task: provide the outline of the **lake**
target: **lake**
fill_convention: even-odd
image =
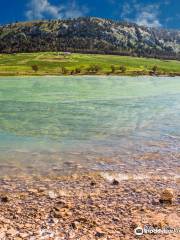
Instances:
[[[108,76],[52,77],[0,77],[0,176],[27,175],[55,175],[68,174],[73,172],[94,171],[114,171],[122,173],[130,173],[169,176],[177,176],[179,170],[180,148],[180,77],[120,77]]]

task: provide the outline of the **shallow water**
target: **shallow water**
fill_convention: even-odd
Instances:
[[[178,175],[180,154],[180,77],[169,78],[165,77],[96,77],[85,77],[0,77],[0,176],[19,174],[65,174],[77,171],[100,170],[113,170],[124,173],[129,172],[137,173]]]

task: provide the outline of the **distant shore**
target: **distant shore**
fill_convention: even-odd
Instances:
[[[7,54],[0,54],[0,76],[43,76],[47,75],[58,76],[83,76],[87,75],[108,76],[172,76],[180,76],[180,61],[174,60],[167,60],[148,58],[143,58],[124,56],[111,55],[89,54],[80,54],[74,53],[67,55],[62,53],[50,52],[41,52],[37,53],[29,53]]]

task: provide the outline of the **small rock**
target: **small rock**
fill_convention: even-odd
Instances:
[[[5,239],[5,232],[1,232],[0,235],[0,239]]]
[[[1,202],[6,203],[10,200],[9,199],[7,196],[2,196],[0,197],[1,201]]]
[[[98,226],[96,229],[96,232],[95,237],[100,238],[105,236],[105,232],[104,234]]]
[[[81,217],[77,219],[77,222],[82,223],[87,223],[88,221],[88,219],[84,217]]]
[[[24,226],[27,228],[32,228],[32,224],[28,223],[27,222]]]
[[[175,213],[170,213],[166,218],[167,225],[169,226],[173,226],[173,228],[177,228],[178,230],[180,221],[180,217],[177,213],[173,212]]]
[[[180,194],[179,195],[178,193],[177,200],[180,205]]]
[[[119,181],[115,179],[112,181],[112,185],[119,185]]]
[[[60,197],[64,197],[69,195],[69,193],[68,192],[63,190],[59,190],[58,193]]]
[[[30,235],[27,233],[20,233],[19,236],[24,239],[28,237]]]
[[[39,187],[38,192],[42,193],[46,191],[46,188],[44,187]]]
[[[96,184],[96,182],[95,181],[91,181],[90,185],[93,186],[97,185]]]
[[[59,222],[57,218],[52,218],[48,220],[48,224],[51,224],[53,226]]]
[[[151,218],[152,226],[162,228],[166,225],[165,214],[161,213],[152,213],[150,214]]]
[[[153,199],[152,201],[152,205],[159,205],[159,203],[158,199]]]
[[[78,227],[77,226],[77,222],[73,222],[72,221],[71,226],[73,229],[77,229]]]
[[[121,220],[117,217],[114,217],[111,219],[115,222],[119,222]]]
[[[49,191],[48,194],[50,199],[55,199],[59,196],[53,191]]]
[[[172,204],[173,199],[174,197],[174,193],[172,189],[168,188],[164,190],[163,191],[160,197],[159,202],[162,203],[167,203]]]
[[[75,234],[72,230],[70,233],[69,231],[69,239],[75,239]]]
[[[72,215],[72,213],[67,209],[65,208],[63,209],[59,210],[61,209],[57,210],[59,209],[54,209],[53,211],[55,219],[56,218],[66,218]]]
[[[55,208],[61,209],[59,208],[70,208],[71,206],[71,204],[63,200],[61,200],[57,202],[56,201]]]
[[[18,234],[18,230],[17,232],[16,230],[12,228],[7,231],[7,235],[14,236]]]
[[[61,218],[70,216],[72,214],[69,210],[70,207],[71,209],[71,205],[62,200],[62,201],[57,202],[54,207],[53,209],[54,217],[56,218],[60,218],[61,216]]]
[[[28,190],[31,194],[37,194],[38,192],[38,190],[33,188],[32,188]]]

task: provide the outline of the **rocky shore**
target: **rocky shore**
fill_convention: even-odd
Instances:
[[[78,175],[74,174],[73,176],[57,178],[32,178],[20,177],[16,179],[0,179],[0,240],[19,240],[23,239],[36,240],[46,239],[65,240],[93,240],[100,239],[105,240],[152,239],[164,240],[179,239],[180,235],[177,231],[180,218],[178,214],[179,200],[178,189],[179,179],[138,179],[120,180],[115,177],[99,173],[91,173],[93,174]],[[170,233],[162,234],[144,234],[138,237],[133,230],[139,227],[143,227],[148,226],[155,229],[161,229],[174,228],[175,230]]]

